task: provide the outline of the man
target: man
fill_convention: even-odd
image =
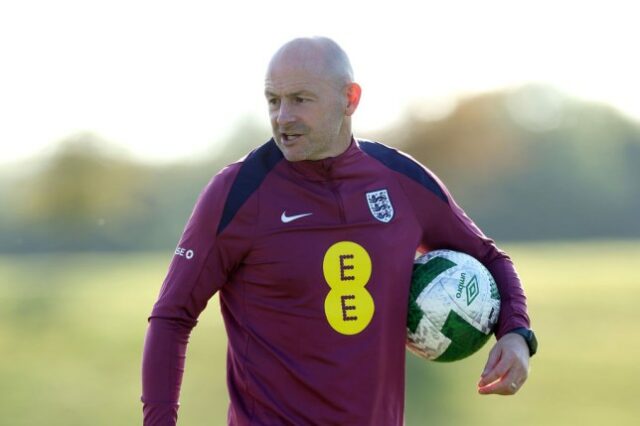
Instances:
[[[484,263],[496,279],[503,302],[496,334],[498,338],[478,385],[480,394],[514,394],[527,378],[529,356],[535,351],[526,310],[525,296],[511,261],[466,217],[436,176],[410,158],[381,144],[353,139],[350,120],[359,103],[362,88],[354,82],[348,57],[336,43],[326,38],[304,38],[286,43],[272,58],[266,75],[265,90],[274,138],[219,173],[203,191],[188,222],[150,318],[143,359],[143,394],[145,425],[176,424],[178,399],[189,333],[210,298],[218,291],[228,337],[228,389],[231,402],[227,422],[233,425],[403,425],[404,369],[408,293],[415,250],[446,248],[466,252]]]

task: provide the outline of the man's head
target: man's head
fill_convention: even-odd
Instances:
[[[353,75],[349,59],[343,50],[333,41],[327,38],[316,37],[294,39],[280,48],[272,58],[267,71],[265,82],[265,95],[268,102],[270,118],[275,141],[288,161],[315,160],[337,156],[346,150],[351,140],[351,116],[356,110],[360,97],[361,89],[353,80]]]

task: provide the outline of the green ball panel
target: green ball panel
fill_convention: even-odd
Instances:
[[[441,332],[451,340],[451,343],[444,353],[433,361],[441,362],[450,362],[459,360],[467,357],[479,350],[490,338],[492,334],[485,334],[475,328],[454,311],[452,310],[449,314]]]
[[[436,257],[423,264],[414,264],[414,270],[410,292],[408,313],[407,326],[409,330],[414,334],[421,319],[424,314],[422,310],[417,304],[417,299],[426,287],[440,274],[450,268],[456,266],[455,263],[443,257]]]

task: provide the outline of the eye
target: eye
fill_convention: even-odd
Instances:
[[[278,104],[279,103],[279,99],[274,97],[273,98],[269,98],[267,99],[268,103],[270,106],[274,106]]]
[[[295,97],[295,102],[299,104],[302,103],[307,102],[308,100],[308,99],[298,96]]]

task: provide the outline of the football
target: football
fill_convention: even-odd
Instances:
[[[447,362],[456,361],[469,356],[481,348],[491,336],[499,315],[500,305],[500,297],[495,281],[487,269],[478,260],[464,253],[448,250],[434,250],[415,259],[410,292],[407,326],[407,347],[415,354],[428,360]]]

